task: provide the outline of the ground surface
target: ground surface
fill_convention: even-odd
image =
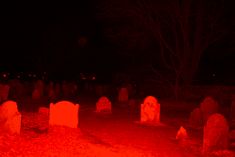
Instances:
[[[194,130],[187,128],[187,120],[189,114],[187,110],[191,110],[194,106],[193,105],[185,107],[185,104],[178,105],[176,109],[174,103],[162,103],[162,112],[161,119],[162,125],[151,126],[139,124],[139,113],[138,108],[119,107],[114,104],[113,112],[112,115],[99,115],[95,113],[95,106],[94,102],[84,101],[80,101],[79,125],[79,129],[72,129],[64,127],[55,127],[48,129],[47,122],[48,121],[47,117],[41,117],[35,112],[22,112],[22,130],[20,135],[10,135],[0,134],[0,156],[7,157],[14,157],[18,156],[27,157],[35,156],[48,157],[64,157],[77,156],[92,157],[99,156],[104,157],[108,156],[113,157],[117,156],[124,157],[191,157],[202,156],[200,155],[202,140],[202,130]],[[188,130],[188,133],[190,137],[186,143],[180,144],[175,138],[177,131],[181,125],[185,126]],[[231,156],[231,152],[230,154],[226,156]]]

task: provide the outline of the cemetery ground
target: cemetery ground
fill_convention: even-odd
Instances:
[[[29,99],[22,99],[19,103],[19,110],[22,114],[21,135],[0,134],[0,156],[7,157],[14,157],[19,156],[26,157],[35,156],[52,157],[89,156],[93,157],[98,156],[104,157],[108,156],[113,157],[117,156],[124,157],[152,157],[196,157],[201,156],[203,129],[201,128],[194,129],[189,127],[188,122],[190,113],[194,108],[198,106],[198,102],[179,102],[168,100],[158,100],[161,105],[161,113],[160,117],[161,125],[144,125],[139,123],[140,117],[140,105],[143,100],[136,100],[135,105],[129,106],[127,104],[121,105],[112,101],[112,114],[97,114],[95,111],[96,98],[82,96],[75,100],[80,105],[79,116],[79,125],[78,129],[62,127],[51,127],[48,130],[48,117],[43,117],[38,114],[36,106],[48,106],[44,100],[34,102]],[[189,136],[188,140],[182,143],[176,140],[176,134],[181,125],[186,129]],[[227,151],[216,152],[209,156],[234,156],[233,148]],[[224,107],[220,112],[226,113],[228,109]],[[21,107],[21,104],[25,104],[26,107]]]

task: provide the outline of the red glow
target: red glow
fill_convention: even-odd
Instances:
[[[77,128],[78,124],[78,116],[79,106],[78,104],[74,105],[73,103],[66,101],[62,101],[55,104],[51,103],[50,106],[50,111],[49,124],[52,125],[58,125],[65,126],[73,128]]]

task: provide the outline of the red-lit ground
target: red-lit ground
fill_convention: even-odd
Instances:
[[[145,126],[135,122],[139,119],[139,114],[137,109],[123,108],[114,106],[113,113],[112,115],[97,115],[95,112],[95,103],[87,102],[80,102],[79,129],[73,129],[61,127],[55,127],[49,130],[46,129],[47,119],[38,117],[38,113],[28,112],[22,112],[22,128],[21,135],[16,136],[12,135],[0,135],[0,156],[7,157],[14,157],[18,156],[27,157],[35,156],[46,157],[52,157],[89,156],[93,157],[97,156],[104,157],[123,157],[127,156],[132,157],[149,157],[153,156],[158,157],[194,157],[201,156],[200,152],[202,141],[202,130],[195,130],[189,129],[188,132],[190,139],[185,145],[180,145],[175,139],[177,131],[182,124],[187,128],[187,119],[190,111],[194,106],[193,104],[181,104],[176,107],[176,103],[162,102],[161,107],[162,112],[161,116],[161,120],[164,125],[160,126]],[[232,156],[231,152],[227,152],[227,156]],[[226,156],[226,152],[222,154]]]

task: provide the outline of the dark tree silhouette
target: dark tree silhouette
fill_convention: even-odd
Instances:
[[[158,62],[158,68],[151,66],[157,77],[157,78],[166,83],[167,82],[171,85],[177,98],[180,86],[190,85],[197,71],[199,63],[203,53],[213,44],[217,43],[225,37],[226,33],[224,13],[224,2],[221,0],[216,0],[212,2],[200,0],[177,0],[173,1],[169,0],[163,2],[152,0],[128,0],[112,1],[108,0],[102,2],[99,7],[100,12],[97,17],[101,21],[104,23],[106,37],[119,45],[118,46],[126,47],[130,49],[136,48],[144,50],[155,49],[155,62]],[[149,59],[154,56],[149,55]]]

